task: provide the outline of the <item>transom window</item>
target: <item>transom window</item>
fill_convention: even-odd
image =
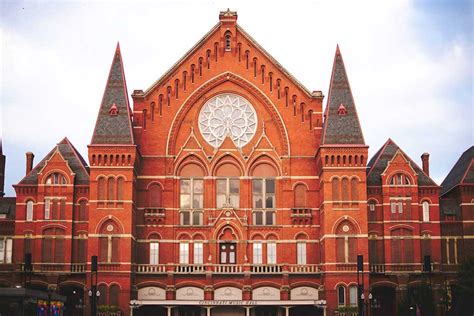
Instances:
[[[62,174],[58,173],[51,173],[46,179],[45,184],[50,185],[63,185],[67,184],[67,180],[66,179]]]
[[[216,181],[217,189],[217,208],[230,207],[237,208],[239,207],[240,191],[240,182],[238,178],[227,178],[225,179],[219,179]]]
[[[190,179],[182,179],[180,182],[180,209],[203,209],[203,179],[196,179],[192,178]]]
[[[404,174],[400,173],[396,174],[390,179],[390,185],[410,185],[411,183],[409,177]]]
[[[275,209],[275,179],[269,179],[265,178],[263,179],[253,179],[253,205],[254,209]]]

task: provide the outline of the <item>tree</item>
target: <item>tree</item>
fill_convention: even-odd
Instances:
[[[451,306],[450,315],[473,315],[474,313],[474,257],[469,257],[464,261],[459,270],[457,276],[456,280],[454,284],[452,284],[452,301]]]

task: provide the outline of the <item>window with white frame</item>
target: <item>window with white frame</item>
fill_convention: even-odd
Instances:
[[[12,247],[13,243],[11,238],[7,238],[5,239],[0,239],[0,263],[12,263]]]
[[[350,305],[353,306],[357,306],[357,286],[353,285],[352,284],[349,288],[349,293]]]
[[[393,215],[397,214],[402,214],[403,212],[403,203],[401,202],[397,202],[393,201],[390,203],[392,216]]]
[[[344,306],[345,304],[345,290],[344,286],[340,285],[337,289],[338,301],[338,306]]]
[[[26,221],[32,221],[33,219],[33,211],[34,205],[33,201],[29,200],[26,204]]]
[[[276,264],[277,262],[277,243],[272,241],[267,243],[267,264]]]
[[[302,265],[306,264],[306,243],[304,242],[298,242],[297,245],[297,264]]]
[[[50,213],[51,203],[51,199],[47,198],[45,200],[44,215],[44,219],[50,219]]]
[[[58,173],[51,173],[47,178],[45,182],[45,184],[50,185],[62,185],[67,184],[67,180],[66,179],[62,174]]]
[[[189,243],[185,242],[183,242],[179,244],[179,263],[182,264],[188,264],[189,262]]]
[[[203,180],[191,178],[192,179],[182,179],[180,182],[180,206],[181,210],[180,215],[180,221],[181,225],[202,225],[203,221],[203,216],[202,212],[203,206]]]
[[[230,207],[237,208],[239,207],[240,193],[240,180],[237,178],[228,178],[224,179],[217,179],[216,183],[217,189],[217,195],[216,199],[217,203],[217,208]]]
[[[149,264],[154,265],[155,265],[159,264],[159,243],[157,242],[151,242],[149,245],[149,253],[150,257],[149,260]]]
[[[194,264],[203,264],[203,243],[201,242],[194,242]]]
[[[256,264],[261,264],[263,263],[263,259],[262,244],[261,242],[254,242],[253,245],[253,263]]]
[[[403,174],[399,173],[400,174],[395,174],[390,180],[390,185],[399,185],[397,186],[406,185],[411,185],[409,177]]]
[[[422,217],[424,222],[426,222],[430,221],[429,203],[430,202],[425,201],[422,203],[422,207],[423,215]]]
[[[253,207],[256,209],[275,209],[275,180],[268,178],[264,178],[262,179],[253,179]]]
[[[271,210],[256,210],[254,211],[253,212],[253,221],[254,225],[275,225],[276,223],[276,215],[275,211]]]

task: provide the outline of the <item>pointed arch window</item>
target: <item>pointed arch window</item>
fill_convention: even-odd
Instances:
[[[115,199],[115,192],[114,188],[115,184],[115,179],[111,177],[109,177],[107,183],[108,188],[108,192],[107,199],[110,201]]]
[[[423,217],[422,215],[423,222],[429,222],[430,220],[430,210],[429,203],[428,201],[424,201],[422,204]]]
[[[342,201],[349,201],[349,180],[347,178],[343,178],[341,182],[342,192]]]
[[[338,305],[340,306],[344,306],[345,304],[345,287],[341,285],[340,284],[337,288],[338,301]]]
[[[119,177],[117,180],[117,200],[123,200],[124,198],[124,179],[123,177]]]
[[[103,177],[102,177],[98,179],[98,200],[102,201],[106,199],[106,179]]]
[[[225,37],[225,51],[231,51],[231,34],[230,32],[226,32]]]
[[[333,178],[332,183],[332,197],[333,203],[337,203],[340,201],[339,186],[339,179],[337,178]]]
[[[26,221],[33,221],[34,201],[30,200],[26,202]]]

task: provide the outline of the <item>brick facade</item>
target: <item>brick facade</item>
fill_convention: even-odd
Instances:
[[[21,269],[25,253],[31,252],[34,273],[29,287],[45,290],[52,285],[67,298],[65,310],[66,315],[89,315],[91,256],[99,257],[98,275],[99,305],[116,305],[123,315],[130,315],[130,301],[141,315],[356,315],[357,298],[357,255],[363,255],[363,272],[359,278],[371,315],[392,315],[410,287],[427,281],[428,274],[423,272],[423,257],[429,254],[432,264],[430,280],[436,290],[447,285],[444,271],[457,267],[458,261],[448,262],[441,246],[446,244],[440,225],[440,188],[429,177],[427,156],[421,169],[390,139],[370,161],[341,53],[337,47],[326,107],[323,113],[323,94],[319,91],[310,92],[295,79],[236,23],[237,13],[227,11],[220,14],[218,24],[192,49],[148,89],[133,91],[130,107],[120,47],[116,49],[88,153],[88,165],[67,139],[62,140],[34,169],[31,164],[24,179],[16,186],[16,205],[13,260],[17,274],[1,274],[1,281],[10,286],[23,283]],[[463,218],[471,218],[468,208],[472,208],[472,183],[459,188]],[[471,225],[456,221],[453,236],[461,229],[471,234]],[[202,110],[209,105],[212,111]]]

